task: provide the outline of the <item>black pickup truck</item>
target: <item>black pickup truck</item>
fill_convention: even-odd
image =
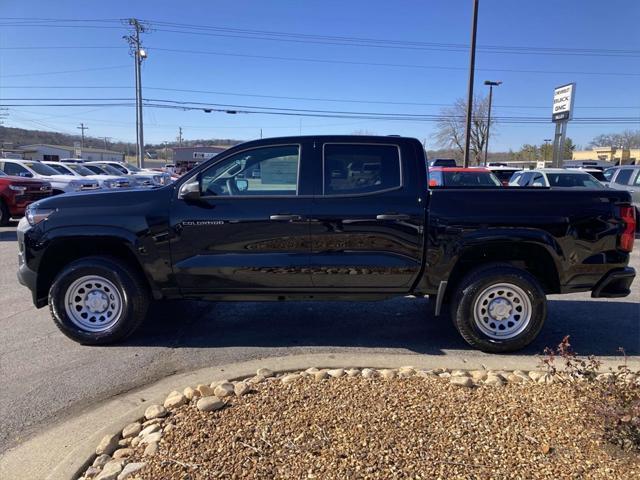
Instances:
[[[158,189],[62,195],[35,203],[19,225],[19,280],[31,290],[36,307],[49,305],[53,319],[65,335],[84,344],[103,344],[124,339],[143,321],[150,300],[178,298],[232,301],[263,300],[374,300],[407,295],[432,297],[436,316],[447,306],[456,328],[471,346],[490,352],[506,352],[524,347],[537,336],[547,316],[546,294],[591,291],[594,297],[626,297],[636,272],[627,266],[634,239],[635,215],[628,192],[604,189],[594,190],[526,188],[429,188],[426,155],[420,143],[412,138],[365,136],[302,136],[254,141],[235,146],[189,172],[175,183]]]

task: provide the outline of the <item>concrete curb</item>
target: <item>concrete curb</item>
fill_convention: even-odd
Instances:
[[[192,372],[173,375],[147,386],[119,395],[52,427],[5,453],[0,460],[0,478],[25,479],[68,480],[78,477],[87,466],[96,446],[104,435],[117,432],[125,425],[142,417],[146,408],[153,403],[162,403],[171,390],[181,390],[186,386],[226,379],[235,380],[253,376],[258,368],[267,367],[278,373],[305,369],[309,367],[328,368],[348,367],[395,368],[408,365],[421,369],[430,369],[442,367],[454,369],[536,370],[540,366],[537,358],[528,356],[506,356],[490,355],[470,358],[458,357],[444,357],[439,355],[397,354],[326,353],[267,358],[201,369]],[[624,359],[617,357],[609,357],[603,361],[602,370],[620,365]],[[635,370],[640,370],[640,361],[630,361],[629,366]]]

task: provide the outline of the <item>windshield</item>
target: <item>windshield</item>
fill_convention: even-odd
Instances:
[[[59,174],[68,175],[72,174],[64,165],[58,164],[48,164],[46,165],[50,167],[57,171]]]
[[[488,172],[456,171],[449,172],[444,170],[443,174],[444,178],[444,186],[449,187],[492,187],[501,186],[500,181],[492,173]]]
[[[92,174],[104,175],[108,173],[104,167],[105,166],[91,165],[86,165],[85,168],[92,172]]]
[[[113,169],[117,170],[119,175],[126,174],[128,174],[127,170],[122,166],[118,164],[109,164],[108,166]],[[104,168],[106,165],[102,164],[104,165],[100,165],[100,168]]]
[[[46,165],[39,162],[24,162],[23,165],[40,175],[49,176],[55,176],[60,175],[67,174],[69,173],[61,173],[54,169]]]
[[[110,165],[102,165],[100,168],[107,173],[111,175],[120,176],[128,174],[126,172],[122,172]]]
[[[594,188],[605,188],[594,177],[586,173],[579,173],[575,174],[567,173],[547,173],[548,182],[551,187],[571,187]]]
[[[65,166],[82,176],[87,176],[94,175],[94,172],[83,166],[78,164],[70,164]]]

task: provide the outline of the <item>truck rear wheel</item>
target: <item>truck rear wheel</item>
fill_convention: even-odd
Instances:
[[[131,334],[144,320],[149,302],[149,296],[146,286],[140,276],[124,263],[115,258],[94,256],[82,258],[71,263],[58,274],[49,290],[49,304],[52,317],[57,326],[66,336],[79,343],[87,345],[100,345],[112,343],[122,340]]]
[[[547,313],[545,294],[538,281],[530,274],[524,270],[509,266],[494,264],[475,270],[465,277],[458,286],[454,294],[451,313],[456,328],[468,344],[485,352],[496,353],[515,351],[523,348],[533,341],[542,329]]]

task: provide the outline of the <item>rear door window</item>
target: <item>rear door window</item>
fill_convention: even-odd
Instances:
[[[378,193],[402,187],[402,182],[400,155],[399,148],[395,145],[369,144],[325,144],[323,151],[323,194],[327,196],[346,195],[362,195]]]
[[[614,183],[624,185],[628,185],[631,177],[632,171],[631,169],[621,169],[615,179]]]

